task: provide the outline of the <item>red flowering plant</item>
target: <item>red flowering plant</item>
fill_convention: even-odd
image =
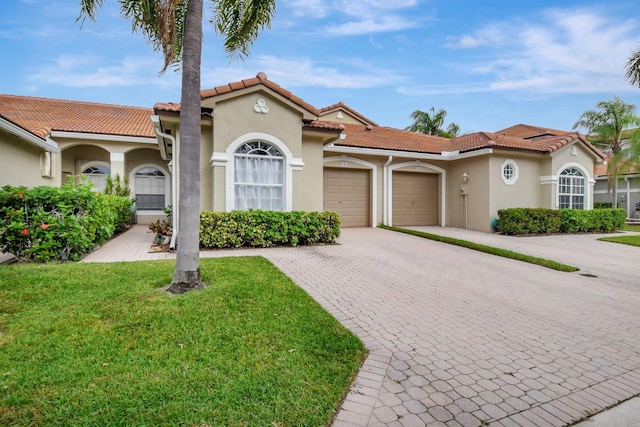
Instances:
[[[50,261],[59,260],[76,260],[97,245],[113,235],[115,215],[101,197],[95,197],[95,191],[91,189],[91,185],[86,183],[75,185],[69,183],[59,187],[44,186],[32,188],[4,186],[0,190],[0,251],[12,253],[20,260]]]

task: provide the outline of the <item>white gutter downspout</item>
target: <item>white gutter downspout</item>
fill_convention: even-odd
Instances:
[[[178,149],[175,137],[160,130],[160,120],[159,116],[155,115],[150,117],[154,125],[154,129],[157,136],[162,138],[166,138],[171,141],[173,149],[172,158],[169,165],[172,165],[171,172],[172,197],[173,201],[172,216],[172,235],[169,246],[170,251],[175,251],[175,244],[178,233],[178,211],[176,203],[177,199],[177,189],[178,163]]]
[[[383,166],[383,224],[390,225],[388,222],[389,201],[388,188],[388,173],[389,175],[388,167],[391,163],[394,157],[389,155],[387,160]]]

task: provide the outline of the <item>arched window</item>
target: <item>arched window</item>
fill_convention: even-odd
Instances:
[[[136,205],[138,210],[160,210],[165,208],[165,176],[163,172],[153,167],[145,167],[140,169],[136,172],[134,177],[135,181],[134,185],[135,191]]]
[[[87,179],[93,183],[93,189],[100,192],[104,191],[106,183],[106,179],[111,173],[110,168],[107,166],[99,164],[97,164],[87,167],[82,170],[82,174],[86,175]]]
[[[241,145],[234,154],[234,191],[235,209],[241,210],[256,209],[280,211],[284,210],[285,179],[284,156],[276,147],[263,141],[251,141]]]
[[[559,208],[584,209],[585,205],[585,178],[581,171],[573,166],[565,169],[560,173],[559,180],[559,186],[558,190],[559,198]]]

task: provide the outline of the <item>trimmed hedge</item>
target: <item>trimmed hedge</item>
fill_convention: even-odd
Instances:
[[[594,202],[594,209],[610,209],[613,207],[613,203],[611,202]]]
[[[12,253],[20,260],[52,261],[57,260],[77,260],[110,237],[123,221],[126,202],[117,196],[105,196],[91,189],[91,185],[85,183],[75,186],[70,182],[60,187],[41,186],[32,188],[5,186],[0,189],[0,251]]]
[[[566,209],[557,210],[541,208],[512,208],[498,211],[497,227],[500,232],[510,235],[562,233],[595,232],[613,232],[624,227],[627,214],[624,209],[600,209],[588,210]]]
[[[300,211],[286,212],[255,210],[243,211],[219,212],[203,211],[200,216],[200,248],[230,248],[310,245],[324,243],[333,243],[340,235],[341,218],[336,212],[304,212]]]

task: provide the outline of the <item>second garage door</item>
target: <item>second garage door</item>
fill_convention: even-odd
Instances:
[[[343,227],[348,227],[369,226],[370,210],[370,170],[355,169],[325,168],[323,179],[323,202],[325,211],[336,211],[341,215]]]
[[[433,174],[402,172],[393,172],[392,199],[392,221],[394,226],[421,225],[438,225],[438,175]]]

